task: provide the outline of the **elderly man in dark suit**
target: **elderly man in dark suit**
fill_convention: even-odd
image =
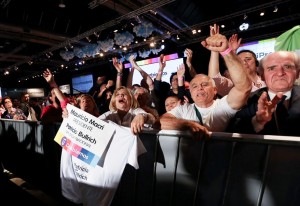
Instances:
[[[289,51],[277,51],[266,56],[260,61],[259,72],[266,83],[267,87],[253,92],[250,97],[247,104],[243,109],[236,113],[235,117],[227,130],[230,132],[249,133],[255,134],[274,135],[299,136],[300,134],[300,87],[294,85],[295,80],[299,77],[300,63],[297,53]]]

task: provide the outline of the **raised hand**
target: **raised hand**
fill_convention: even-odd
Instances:
[[[112,59],[114,67],[116,68],[117,72],[122,73],[123,69],[123,65],[120,61],[119,63],[117,57],[113,57]]]
[[[57,87],[56,83],[54,79],[54,77],[50,70],[48,68],[43,72],[43,76],[44,78],[51,87]]]
[[[280,101],[284,93],[280,92],[274,97],[272,101],[269,101],[267,97],[267,93],[265,92],[263,92],[258,101],[258,106],[257,104],[258,109],[256,113],[256,120],[260,125],[264,125],[272,119],[272,115],[276,108],[278,101]]]
[[[201,42],[202,46],[203,46],[208,49],[212,51],[222,52],[226,50],[228,47],[229,46],[228,41],[224,35],[219,34],[215,34],[209,37],[205,40]]]
[[[185,68],[184,64],[180,64],[178,68],[177,69],[177,74],[178,78],[181,77],[183,77],[185,73]]]
[[[242,39],[243,38],[238,39],[238,35],[237,34],[233,34],[229,39],[229,46],[233,49],[231,50],[237,51],[237,50],[240,46]]]
[[[129,60],[129,61],[131,64],[132,68],[135,68],[136,66],[135,58],[134,55],[130,55]]]
[[[164,59],[164,55],[162,53],[159,58],[159,68],[161,71],[165,68],[166,64],[166,63]]]
[[[187,55],[186,63],[188,67],[191,67],[192,65],[192,61],[193,51],[191,49],[187,48],[185,50],[186,57]]]
[[[212,25],[214,26],[210,26],[210,36],[212,36],[216,34],[219,34],[219,26],[216,24]]]
[[[113,80],[108,80],[107,84],[107,88],[108,88],[114,85],[115,84]]]

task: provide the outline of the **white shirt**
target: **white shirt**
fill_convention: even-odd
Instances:
[[[201,115],[203,124],[209,131],[218,132],[224,132],[229,122],[229,121],[235,114],[238,110],[235,110],[230,107],[227,101],[227,96],[224,96],[223,98],[215,100],[213,104],[210,107],[206,108],[201,108],[196,106]],[[194,107],[195,103],[191,104],[186,104],[177,106],[170,111],[168,112],[178,118],[183,119],[195,121],[200,123],[200,122],[196,114],[196,112]]]
[[[123,120],[121,120],[117,112],[118,111],[108,111],[103,114],[97,118],[105,120],[110,120],[120,125],[130,127],[130,125],[134,117],[138,114],[143,114],[141,113],[147,114],[144,110],[140,108],[135,108],[137,109],[130,109],[127,113],[123,118]]]
[[[91,166],[70,154],[64,150],[62,150],[61,161],[61,168],[60,173],[61,177],[62,191],[63,196],[73,202],[78,204],[82,203],[86,206],[105,206],[110,205],[116,191],[126,164],[129,163],[137,169],[138,167],[137,157],[146,151],[142,143],[139,138],[131,133],[129,128],[120,126],[110,121],[109,124],[113,124],[116,129],[110,146],[105,156],[103,167],[96,165],[96,167]]]
[[[270,91],[268,91],[268,94],[271,100],[278,94],[276,94]],[[289,91],[285,93],[284,94],[282,94],[286,96],[286,100],[290,99],[291,95],[291,91]]]

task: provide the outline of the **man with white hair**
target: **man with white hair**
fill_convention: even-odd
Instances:
[[[299,76],[300,66],[299,57],[296,52],[286,51],[276,51],[265,56],[260,62],[258,69],[259,72],[266,83],[267,87],[258,90],[251,94],[246,107],[241,110],[236,114],[228,131],[252,134],[277,135],[299,136],[300,134],[299,126],[300,118],[300,86],[294,85],[295,81]]]
[[[213,34],[205,40],[201,42],[203,46],[212,51],[217,51],[221,53],[234,83],[234,87],[230,90],[229,94],[220,99],[216,99],[217,89],[212,78],[204,74],[198,74],[190,81],[190,90],[191,96],[194,102],[193,104],[186,104],[178,106],[163,115],[160,120],[162,129],[171,130],[190,130],[196,138],[203,137],[208,137],[208,131],[222,132],[225,131],[229,121],[235,114],[239,110],[245,105],[249,96],[251,89],[251,83],[241,61],[229,46],[228,41],[224,35],[218,34]]]

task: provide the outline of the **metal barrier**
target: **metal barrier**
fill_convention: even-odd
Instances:
[[[300,205],[300,137],[274,136],[266,136],[224,133],[212,133],[211,139],[204,141],[194,141],[190,135],[176,131],[145,131],[139,136],[148,152],[139,157],[139,164],[140,168],[136,170],[127,164],[112,205],[183,205],[187,206],[192,205],[210,206],[225,205],[231,206],[260,205],[268,206],[283,205]],[[0,132],[1,150],[1,160],[5,168],[38,186],[53,197],[60,197],[60,181],[59,177],[60,147],[53,139],[60,124],[45,126],[32,122],[1,120]]]

